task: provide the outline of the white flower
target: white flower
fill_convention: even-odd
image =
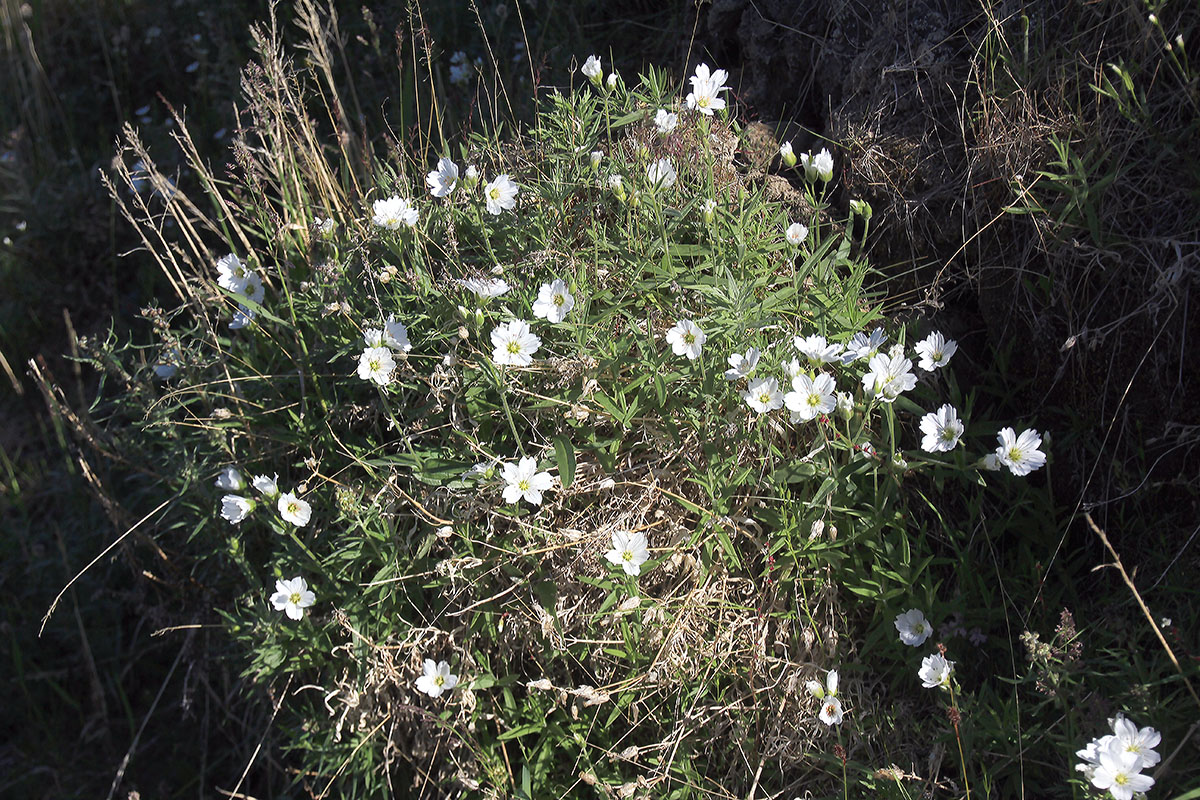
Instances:
[[[685,355],[690,360],[694,360],[700,356],[703,344],[706,340],[706,334],[693,322],[689,320],[679,320],[666,334],[666,341],[670,344],[675,355]]]
[[[451,194],[456,187],[460,175],[458,166],[448,157],[439,158],[438,168],[428,173],[426,177],[426,183],[432,195],[438,198],[443,198]]]
[[[311,518],[311,507],[309,503],[299,498],[292,492],[281,494],[278,500],[277,505],[280,514],[283,519],[299,527],[307,525]]]
[[[468,166],[464,174],[464,179],[469,187],[473,187],[480,179],[480,173],[476,165],[473,164]]]
[[[917,379],[911,371],[913,363],[902,355],[887,355],[880,353],[871,358],[868,365],[870,371],[861,378],[864,388],[868,394],[878,397],[884,402],[892,403],[901,393],[915,388]]]
[[[998,434],[999,445],[995,451],[995,455],[999,462],[1008,467],[1014,475],[1024,476],[1044,465],[1047,456],[1039,450],[1042,440],[1035,429],[1024,430],[1018,437],[1013,428],[1005,427]]]
[[[600,60],[596,55],[590,55],[585,61],[581,68],[581,73],[591,81],[598,86],[602,78],[602,68]]]
[[[790,384],[797,377],[804,373],[804,367],[798,359],[793,358],[789,361],[781,363],[781,367],[784,373],[786,382]]]
[[[824,699],[818,716],[821,721],[829,726],[837,725],[841,723],[843,719],[843,712],[839,698],[835,696],[831,696]]]
[[[869,335],[857,332],[846,346],[846,350],[842,357],[842,363],[847,365],[861,359],[868,360],[877,354],[887,340],[882,328],[878,327]]]
[[[1108,790],[1115,800],[1130,800],[1135,793],[1145,793],[1156,783],[1152,777],[1139,774],[1144,765],[1136,753],[1124,752],[1111,748],[1099,751],[1098,763],[1090,777],[1091,784],[1098,789]]]
[[[1100,753],[1108,749],[1111,742],[1116,738],[1112,735],[1107,735],[1098,739],[1094,739],[1084,748],[1075,753],[1080,758],[1084,761],[1075,765],[1075,770],[1083,773],[1086,779],[1090,781],[1100,763],[1099,758]]]
[[[786,230],[786,238],[789,243],[794,246],[799,246],[807,237],[809,232],[806,226],[798,222],[795,222],[790,224]]]
[[[772,376],[751,381],[747,390],[742,395],[749,406],[754,410],[760,413],[768,413],[784,406],[784,397],[779,387],[777,379]]]
[[[924,435],[921,446],[926,452],[947,452],[953,449],[958,443],[965,430],[963,423],[958,419],[956,409],[951,405],[945,404],[938,411],[926,414],[921,420],[919,424],[920,429]]]
[[[336,221],[332,218],[314,217],[312,225],[315,233],[320,236],[325,237],[332,236],[336,229]]]
[[[398,230],[405,226],[412,227],[416,225],[419,215],[417,209],[413,207],[409,199],[393,196],[386,199],[378,200],[373,203],[373,223],[388,230]]]
[[[688,94],[686,101],[689,108],[707,116],[712,116],[714,112],[726,108],[726,101],[719,97],[719,93],[727,88],[724,84],[728,76],[725,70],[719,69],[711,73],[708,65],[702,63],[697,66],[695,74],[689,78],[692,86],[692,92]]]
[[[433,698],[438,698],[445,692],[452,690],[457,684],[460,678],[452,673],[449,664],[445,661],[435,663],[432,659],[425,659],[423,663],[423,674],[417,678],[415,685],[417,689]]]
[[[390,349],[385,347],[367,347],[360,356],[357,373],[361,379],[374,382],[381,386],[387,385],[391,380],[391,374],[395,367],[395,362]]]
[[[622,176],[618,174],[609,175],[608,182],[610,187],[614,192],[621,193],[624,189]]]
[[[243,490],[246,485],[244,478],[238,470],[232,466],[227,466],[217,477],[215,484],[219,489],[230,492],[235,492]]]
[[[535,459],[523,456],[518,463],[507,463],[503,465],[502,477],[507,485],[503,491],[503,497],[506,503],[515,503],[522,498],[534,505],[542,505],[542,493],[553,486],[553,477],[547,472],[537,472],[537,463]]]
[[[792,382],[793,390],[785,395],[784,400],[787,407],[802,421],[810,421],[819,415],[831,413],[836,407],[834,378],[826,373],[819,373],[814,379],[805,374],[798,375]]]
[[[511,287],[503,279],[497,278],[469,278],[456,281],[462,286],[473,292],[479,299],[487,299],[500,296],[508,292]]]
[[[384,329],[383,344],[392,349],[403,352],[409,352],[412,348],[408,335],[407,327],[402,323],[396,320],[394,315],[390,315],[384,325]]]
[[[618,73],[614,71],[615,72],[609,74],[606,81],[606,86],[609,91],[613,91],[618,87],[620,78]]]
[[[833,173],[833,160],[831,155],[827,149],[822,149],[812,160],[812,167],[820,179],[825,182],[831,180]]]
[[[825,699],[826,696],[836,698],[839,682],[839,676],[837,670],[832,670],[827,673],[826,678],[825,686],[815,680],[810,680],[806,682],[806,688],[812,696],[818,699]]]
[[[704,201],[702,205],[702,214],[704,219],[707,224],[711,224],[714,216],[717,205],[717,200],[710,198]]]
[[[838,391],[835,398],[837,411],[847,420],[851,418],[854,408],[854,400],[852,395],[848,392]]]
[[[805,171],[805,179],[811,182],[815,180],[817,176],[816,170],[813,165],[811,152],[801,153],[799,157],[800,162]]]
[[[449,71],[449,79],[452,84],[457,85],[461,85],[469,80],[471,71],[470,65],[467,54],[463,51],[457,51],[451,55]]]
[[[760,358],[760,352],[757,348],[751,347],[743,354],[733,354],[728,357],[729,370],[724,373],[725,380],[734,381],[747,377],[754,372]]]
[[[237,293],[243,298],[260,305],[265,297],[265,289],[261,277],[255,272],[250,272],[246,277],[241,290]],[[253,312],[242,306],[242,310],[253,317]]]
[[[229,325],[229,330],[239,330],[249,325],[253,320],[255,316],[254,312],[242,305],[235,313]]]
[[[915,345],[916,353],[921,357],[918,363],[922,370],[931,371],[946,365],[957,350],[957,343],[953,340],[946,340],[940,332],[934,332]]]
[[[818,365],[831,362],[840,361],[843,349],[842,345],[835,343],[828,343],[824,337],[819,335],[814,335],[806,337],[795,336],[793,340],[794,346],[812,362]]]
[[[1153,748],[1158,745],[1161,740],[1161,734],[1152,727],[1139,728],[1129,720],[1119,714],[1113,721],[1113,728],[1116,742],[1112,744],[1111,750],[1136,754],[1141,760],[1143,768],[1152,767],[1160,763],[1161,757]]]
[[[540,287],[538,297],[533,306],[533,312],[536,317],[546,319],[553,324],[561,323],[569,312],[574,308],[575,301],[563,280],[557,279]]]
[[[366,348],[379,348],[385,346],[385,334],[382,329],[368,328],[364,330],[363,340]]]
[[[313,605],[315,601],[315,594],[309,589],[305,580],[301,577],[297,577],[290,580],[277,580],[276,585],[276,591],[269,600],[277,611],[284,611],[288,617],[294,620],[300,620],[304,615],[304,609]]]
[[[797,159],[790,141],[782,143],[779,150],[781,159],[783,164],[788,167],[794,166]]]
[[[655,161],[647,166],[647,178],[650,184],[654,188],[668,189],[675,185],[677,178],[677,173],[671,159],[663,158]]]
[[[979,468],[988,471],[999,471],[1003,465],[998,456],[994,453],[989,453],[981,458],[978,464]]]
[[[678,115],[663,109],[659,109],[656,113],[654,119],[654,123],[657,130],[660,134],[668,134],[676,129],[678,121]]]
[[[650,558],[647,540],[645,534],[640,531],[617,530],[613,532],[611,539],[612,549],[604,554],[605,558],[613,564],[622,567],[625,573],[631,576],[636,576],[640,574],[641,566]]]
[[[485,186],[486,209],[490,214],[497,216],[501,214],[503,210],[512,210],[516,204],[515,199],[519,189],[518,184],[514,183],[507,174],[501,174]]]
[[[218,272],[218,285],[234,293],[241,293],[245,286],[246,279],[250,272],[246,264],[237,256],[233,254],[227,254],[218,260],[215,265]]]
[[[230,494],[222,497],[222,517],[232,524],[240,524],[257,506],[255,500],[236,495]]]
[[[531,332],[528,323],[521,320],[513,320],[492,330],[491,339],[494,347],[493,360],[496,364],[525,367],[532,363],[532,356],[540,347],[541,341],[539,337]]]
[[[939,653],[927,656],[923,659],[918,675],[922,681],[922,685],[927,688],[949,687],[953,672],[954,662],[947,660]]]
[[[915,647],[923,644],[932,633],[932,627],[921,610],[915,608],[898,615],[895,619],[894,624],[899,633],[901,642],[906,645]]]
[[[596,150],[598,151],[592,151],[589,156],[590,165],[593,170],[597,170],[601,163],[604,155],[603,151]]]
[[[272,478],[265,475],[261,475],[253,477],[252,482],[253,488],[268,499],[273,499],[280,494],[277,484],[278,474],[276,473]]]

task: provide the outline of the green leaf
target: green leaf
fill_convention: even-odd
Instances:
[[[544,720],[537,721],[525,724],[501,733],[497,738],[500,742],[513,739],[539,732],[544,726]]]
[[[573,482],[576,466],[576,459],[573,445],[569,437],[565,434],[560,434],[554,438],[555,456],[562,488],[569,488]]]

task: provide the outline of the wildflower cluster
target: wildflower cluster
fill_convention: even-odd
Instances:
[[[1108,721],[1113,732],[1094,739],[1075,754],[1082,760],[1075,767],[1095,788],[1108,792],[1114,800],[1130,800],[1136,794],[1144,794],[1152,788],[1155,782],[1152,777],[1142,774],[1143,770],[1158,764],[1161,758],[1155,748],[1161,741],[1161,734],[1152,727],[1140,728],[1123,715],[1119,714]]]
[[[959,346],[940,332],[908,345],[903,330],[885,334],[846,232],[830,224],[827,205],[810,215],[770,200],[716,153],[734,151],[726,72],[701,64],[681,92],[652,79],[627,88],[592,55],[583,63],[584,91],[550,98],[541,129],[546,158],[535,166],[492,143],[473,137],[457,155],[431,154],[404,170],[361,178],[372,190],[295,211],[304,223],[258,233],[259,251],[217,261],[218,286],[235,296],[251,330],[210,344],[223,359],[152,386],[209,403],[217,384],[223,405],[208,412],[206,438],[187,439],[210,471],[235,459],[281,471],[247,480],[232,466],[218,478],[229,556],[250,580],[260,614],[264,574],[276,580],[267,606],[304,625],[265,624],[242,607],[230,612],[261,676],[309,667],[329,684],[324,705],[368,731],[416,693],[446,704],[443,721],[474,738],[453,756],[465,764],[509,736],[480,745],[491,731],[577,730],[589,709],[646,690],[668,696],[703,684],[691,642],[703,641],[726,660],[769,641],[750,614],[726,638],[720,626],[751,605],[717,590],[705,575],[727,575],[785,638],[803,627],[755,582],[748,542],[766,543],[769,578],[803,589],[796,565],[834,549],[844,572],[878,573],[877,541],[904,534],[901,524],[861,509],[900,507],[896,492],[908,468],[976,480],[980,466],[964,456],[978,424],[947,372]],[[1037,432],[1004,430],[990,460],[1022,476],[1046,463]],[[833,728],[854,717],[836,668],[807,684],[820,723]],[[780,158],[812,170],[809,190],[824,192],[835,171],[830,150],[797,157],[788,145]],[[731,671],[679,706],[713,709],[745,688]],[[902,643],[919,648],[933,635],[929,621],[914,607],[894,619]],[[952,689],[954,664],[941,651],[920,663],[921,684]],[[913,590],[903,569],[887,566],[884,604]],[[664,665],[693,682],[669,687]],[[266,304],[258,269],[273,294]]]

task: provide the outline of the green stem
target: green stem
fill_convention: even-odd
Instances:
[[[498,369],[493,365],[489,365],[501,402],[508,423],[518,450],[522,456],[525,456],[522,439],[518,433],[510,407],[507,401],[503,377],[503,368]]]
[[[955,719],[953,722],[960,759],[967,800],[970,800],[970,788],[965,759],[957,719],[960,715],[954,692],[954,684],[951,680],[949,687],[952,707],[955,713]]]

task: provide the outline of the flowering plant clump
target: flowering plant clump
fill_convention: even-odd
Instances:
[[[1042,437],[991,421],[984,401],[953,380],[954,341],[939,332],[913,347],[903,326],[884,321],[857,229],[832,207],[833,155],[804,155],[803,203],[782,200],[743,166],[741,134],[726,71],[702,63],[682,86],[657,72],[608,85],[598,56],[581,64],[586,83],[541,96],[535,124],[508,141],[480,132],[413,137],[414,151],[335,139],[314,148],[284,124],[239,140],[235,191],[205,180],[210,202],[177,206],[229,209],[199,237],[179,236],[161,254],[197,288],[160,329],[154,359],[175,346],[182,366],[166,385],[146,359],[112,357],[143,389],[111,399],[114,421],[140,420],[135,435],[112,438],[179,498],[163,506],[162,536],[207,549],[196,563],[232,641],[247,657],[246,676],[276,690],[279,738],[296,757],[294,773],[359,795],[415,779],[442,794],[512,794],[520,774],[530,774],[524,794],[572,797],[581,781],[624,797],[638,793],[628,770],[654,767],[665,792],[747,796],[755,783],[783,793],[818,735],[860,736],[852,724],[868,715],[839,695],[837,668],[809,687],[819,706],[793,702],[804,669],[832,664],[899,698],[914,690],[911,664],[880,652],[887,644],[925,645],[932,627],[918,608],[895,616],[900,597],[942,619],[935,586],[979,601],[952,565],[954,548],[972,547],[954,515],[980,499],[1034,491],[1020,477],[1047,463]],[[680,754],[712,750],[704,732],[752,730],[760,737],[761,776],[725,752],[712,753],[714,785]],[[920,664],[922,685],[954,689],[954,664],[938,653]],[[266,607],[261,588],[281,574],[304,574],[320,589],[320,612],[296,626],[316,600],[304,579],[280,580]],[[143,231],[190,230],[130,214]],[[232,312],[246,329],[236,336],[212,322]],[[455,673],[427,654],[454,653]],[[304,146],[303,158],[268,158]],[[300,80],[281,65],[277,81]],[[290,83],[297,96],[324,96]],[[1009,471],[987,471],[985,457]]]

